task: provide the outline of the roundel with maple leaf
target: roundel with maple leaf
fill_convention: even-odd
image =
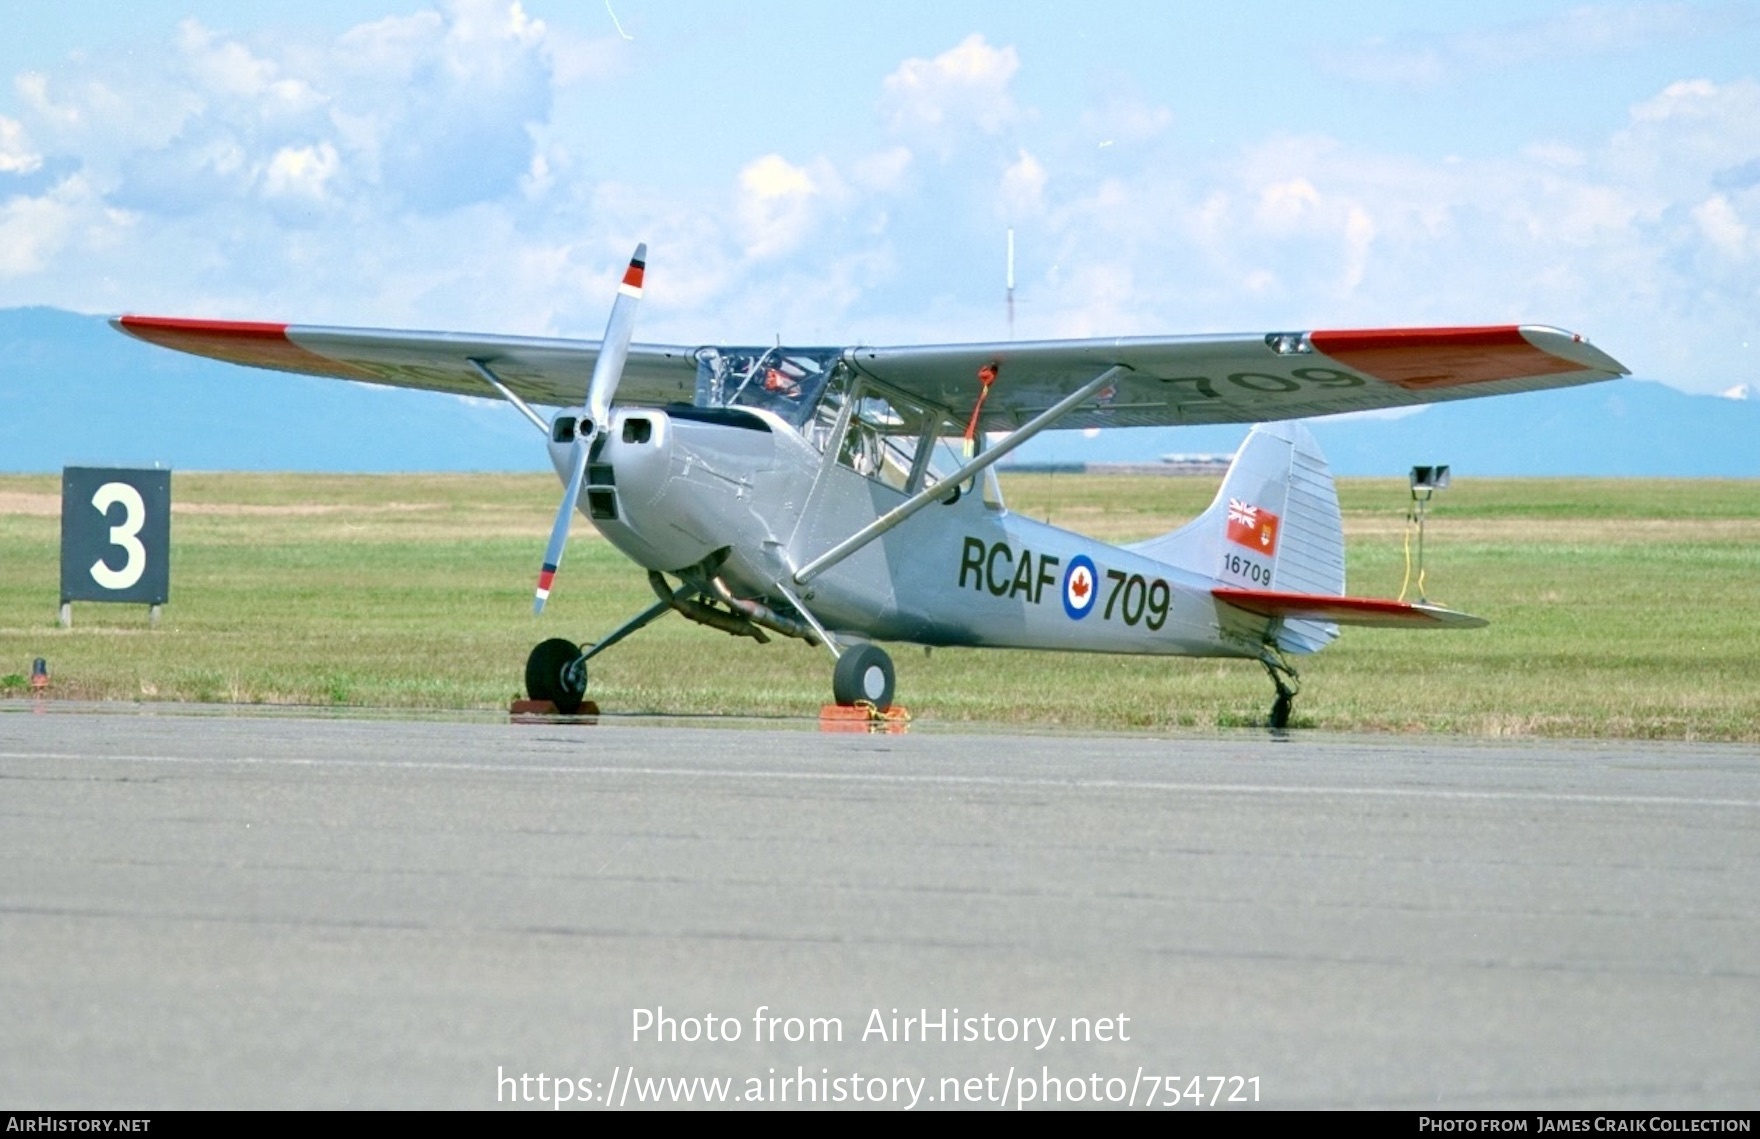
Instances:
[[[1097,593],[1097,570],[1091,559],[1084,555],[1078,555],[1071,559],[1063,578],[1063,604],[1067,615],[1073,620],[1078,620],[1088,615],[1093,609]]]

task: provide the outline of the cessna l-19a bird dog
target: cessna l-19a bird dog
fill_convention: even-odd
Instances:
[[[876,642],[1257,659],[1277,689],[1269,723],[1286,725],[1297,683],[1289,657],[1322,649],[1343,624],[1443,628],[1485,623],[1438,606],[1346,596],[1341,514],[1329,469],[1299,418],[1573,385],[1626,374],[1619,363],[1574,334],[1539,326],[1318,331],[879,348],[665,346],[630,343],[647,257],[642,245],[627,267],[602,341],[367,330],[124,316],[115,327],[157,345],[252,366],[467,395],[499,394],[542,431],[565,491],[537,583],[535,611],[551,592],[577,505],[608,540],[646,570],[657,601],[593,644],[547,639],[531,652],[525,673],[529,695],[571,712],[585,699],[588,660],[670,611],[732,635],[797,637],[830,650],[836,701],[891,707],[893,663]],[[1119,548],[1007,511],[993,465],[1045,429],[1255,422],[1210,508],[1188,525],[1161,537]]]

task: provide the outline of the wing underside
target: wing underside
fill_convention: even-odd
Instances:
[[[1582,384],[1627,374],[1623,365],[1578,336],[1551,327],[1513,326],[1297,332],[847,349],[841,359],[855,371],[943,409],[962,422],[978,404],[986,372],[993,378],[981,412],[981,429],[1002,432],[1019,426],[1115,365],[1125,369],[1109,386],[1057,422],[1059,428],[1245,423],[1311,417]],[[562,407],[580,402],[600,349],[597,341],[397,331],[126,316],[112,321],[119,330],[161,346],[245,365],[472,396],[492,394],[471,363],[484,365],[527,402]],[[694,400],[699,348],[632,344],[618,402],[648,406]]]
[[[865,374],[957,411],[971,408],[981,389],[980,369],[993,365],[996,376],[984,405],[982,427],[994,431],[1015,427],[1113,364],[1130,369],[1088,407],[1076,410],[1057,425],[1072,428],[1238,423],[1311,417],[1575,385],[1627,375],[1624,366],[1577,335],[1545,326],[1326,331],[852,350],[845,355]]]
[[[488,367],[508,388],[530,403],[552,406],[578,405],[582,400],[599,354],[599,342],[565,339],[357,329],[123,315],[111,322],[118,330],[163,347],[243,365],[476,397],[495,396],[470,363],[475,359]],[[694,347],[631,345],[618,402],[655,406],[694,399],[697,360]]]

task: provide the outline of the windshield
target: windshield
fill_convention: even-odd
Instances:
[[[698,351],[696,405],[707,407],[746,407],[767,409],[801,429],[812,417],[840,354],[839,350],[816,348],[803,349],[778,347],[765,348],[706,348]]]

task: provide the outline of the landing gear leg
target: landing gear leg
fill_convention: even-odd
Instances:
[[[673,598],[666,597],[631,619],[600,641],[584,648],[564,639],[552,638],[537,645],[529,655],[525,674],[528,697],[535,701],[549,701],[563,715],[573,715],[584,702],[588,678],[586,662],[670,610]]]
[[[1261,660],[1276,689],[1277,695],[1272,707],[1268,722],[1270,728],[1281,731],[1288,727],[1295,697],[1299,691],[1299,677],[1295,669],[1274,649],[1268,647]]]

